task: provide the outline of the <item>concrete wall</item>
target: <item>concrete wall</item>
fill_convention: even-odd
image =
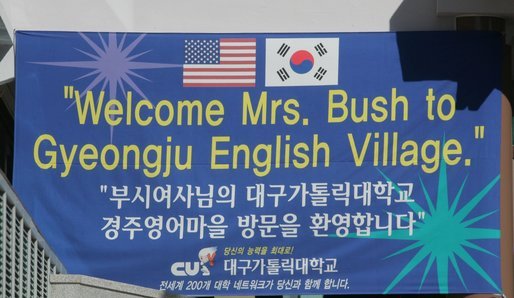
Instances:
[[[50,278],[50,289],[49,298],[56,298],[134,298],[139,297],[156,298],[179,298],[183,296],[174,295],[168,295],[164,292],[112,281],[81,275],[52,275]]]
[[[0,0],[0,13],[6,24],[6,28],[21,30],[107,31],[166,32],[293,32],[356,31],[423,30],[451,30],[453,26],[452,18],[438,17],[436,11],[436,0],[326,0],[322,1],[302,0],[289,0],[285,1],[263,0],[258,1],[242,0],[237,1],[227,0],[194,0],[182,1],[154,0],[150,2],[133,0],[90,1],[86,0],[50,0],[46,1],[26,0]]]

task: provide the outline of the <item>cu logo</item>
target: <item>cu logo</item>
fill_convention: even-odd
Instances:
[[[207,263],[210,267],[214,266],[217,247],[208,247],[200,250],[198,254],[199,262],[176,262],[172,264],[171,269],[171,273],[175,276],[195,276],[201,271],[203,276],[210,276],[210,271],[207,265]]]
[[[198,262],[176,262],[172,264],[171,269],[171,273],[175,276],[196,276],[200,271],[200,263]]]

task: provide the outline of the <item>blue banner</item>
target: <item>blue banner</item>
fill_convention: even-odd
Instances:
[[[213,295],[416,293],[468,293],[501,292],[499,248],[500,122],[500,35],[488,33],[456,32],[281,34],[144,34],[17,31],[16,37],[16,125],[14,186],[37,225],[70,273],[83,274],[184,294]]]

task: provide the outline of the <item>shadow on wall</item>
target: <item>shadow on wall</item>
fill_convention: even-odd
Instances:
[[[405,0],[400,5],[390,19],[390,31],[443,31],[454,30],[455,26],[454,17],[437,17],[437,0]]]
[[[451,32],[426,32],[422,33],[416,32],[401,32],[396,34],[401,64],[403,80],[407,82],[422,81],[451,81],[457,83],[456,104],[456,109],[464,109],[477,110],[492,91],[496,89],[501,91],[501,64],[503,47],[501,34],[493,32],[460,32],[457,36]],[[459,43],[461,48],[470,49],[467,53],[454,47],[455,43]],[[434,55],[434,53],[445,53],[449,55]],[[490,63],[483,63],[484,58]],[[445,57],[454,57],[451,60]]]
[[[402,74],[404,82],[427,81],[451,81],[457,83],[456,109],[464,109],[477,110],[491,92],[495,89],[501,90],[501,73],[497,66],[501,64],[503,44],[501,34],[489,32],[462,32],[457,36],[449,32],[438,32],[436,41],[434,31],[455,31],[455,17],[437,17],[437,0],[405,0],[398,8],[390,20],[390,31],[433,31],[431,32],[397,32],[397,41],[402,69]],[[455,41],[464,44],[471,52],[462,52],[454,47]],[[496,43],[497,47],[481,47],[479,43]],[[459,57],[450,61],[440,56]],[[486,58],[491,62],[486,66],[483,62],[477,63]],[[449,54],[447,55],[433,55],[440,52]],[[443,69],[440,65],[451,66]]]

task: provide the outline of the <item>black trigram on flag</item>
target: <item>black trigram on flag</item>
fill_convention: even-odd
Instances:
[[[282,68],[278,70],[277,73],[281,80],[281,81],[285,81],[286,80],[290,77],[288,73],[285,68]]]
[[[324,43],[320,43],[318,44],[314,47],[320,57],[328,53],[328,52],[323,44]]]
[[[321,81],[326,74],[327,72],[327,70],[322,67],[319,67],[317,71],[314,76],[314,77],[320,81]]]
[[[285,56],[290,49],[291,47],[284,43],[283,43],[277,52],[280,56],[285,57]]]

